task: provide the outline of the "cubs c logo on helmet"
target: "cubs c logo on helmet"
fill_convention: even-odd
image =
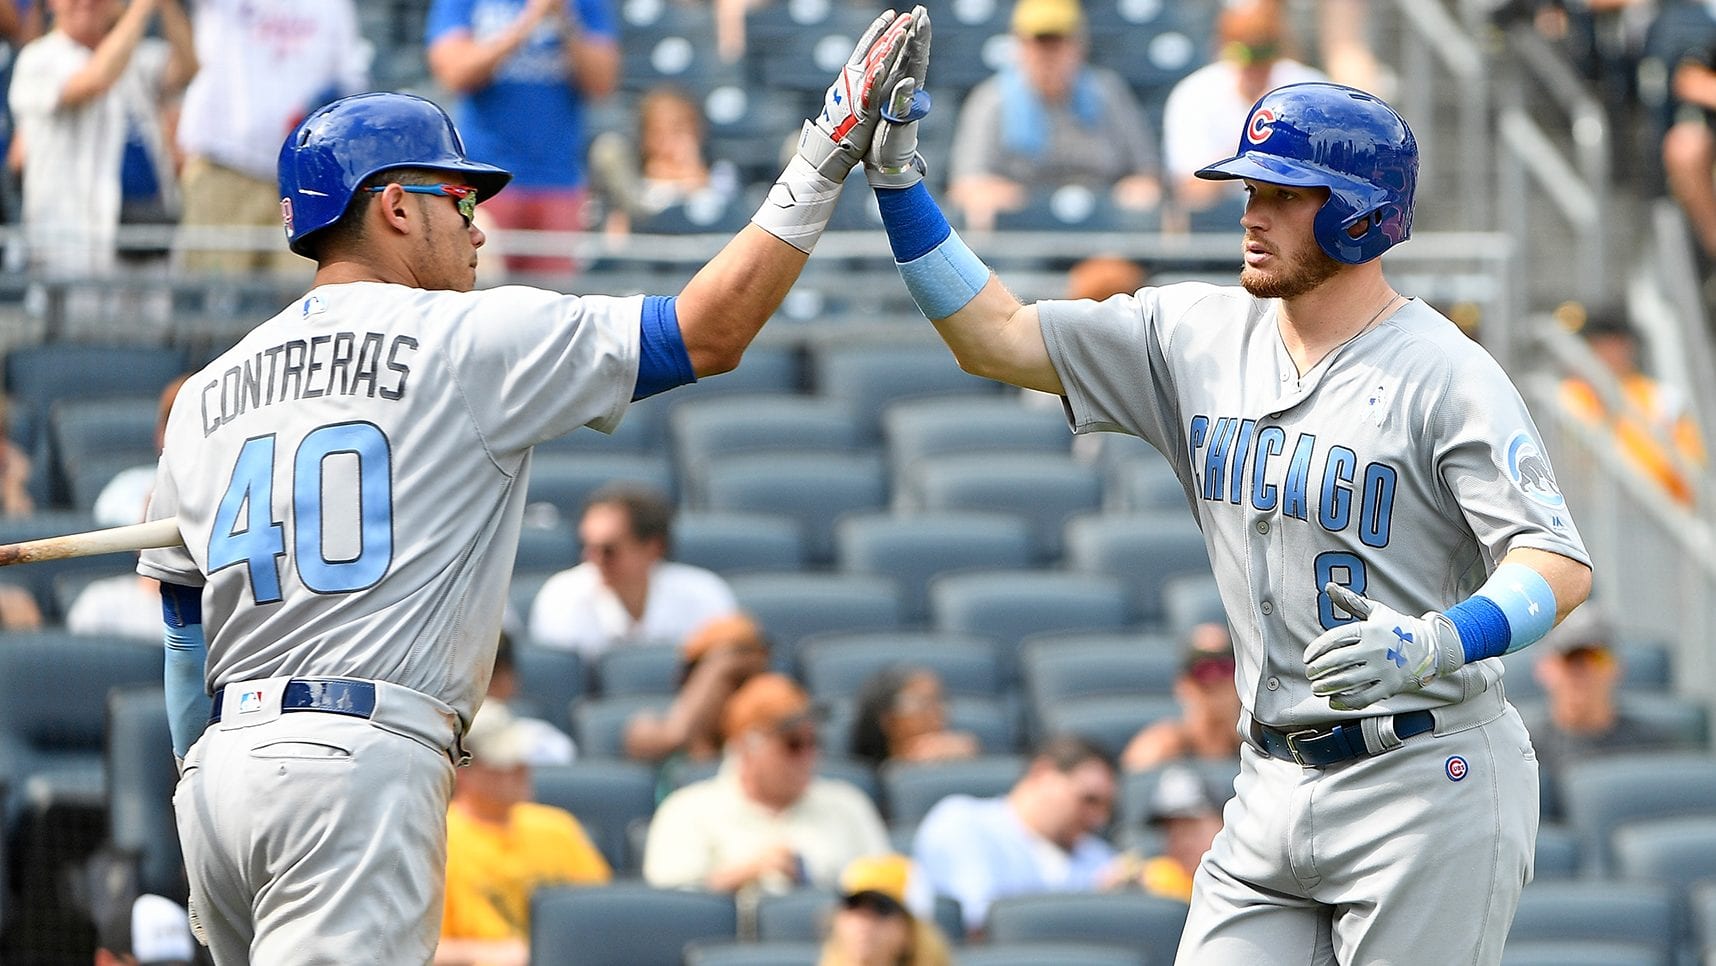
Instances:
[[[1275,114],[1267,108],[1259,108],[1252,114],[1245,131],[1247,140],[1253,144],[1261,144],[1269,139],[1271,132],[1271,125],[1276,119]]]

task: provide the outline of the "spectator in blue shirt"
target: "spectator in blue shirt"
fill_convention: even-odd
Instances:
[[[1092,891],[1109,887],[1118,876],[1115,849],[1097,833],[1110,822],[1117,788],[1114,764],[1103,751],[1081,737],[1066,735],[1049,738],[1033,753],[1026,772],[1007,794],[992,799],[953,794],[935,805],[920,824],[914,838],[913,857],[936,892],[959,900],[968,933],[981,935],[991,903],[1005,896],[1064,891]]]
[[[616,20],[607,0],[434,0],[427,19],[428,64],[437,81],[454,94],[453,113],[468,152],[515,173],[507,193],[485,202],[480,213],[494,228],[578,231],[587,227],[584,106],[613,92],[619,76],[620,52]],[[514,255],[504,259],[508,271],[568,276],[574,267],[570,256]]]

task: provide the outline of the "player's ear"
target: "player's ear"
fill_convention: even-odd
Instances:
[[[383,223],[397,233],[404,234],[411,232],[411,221],[415,214],[408,194],[396,183],[389,183],[379,195],[375,207]]]

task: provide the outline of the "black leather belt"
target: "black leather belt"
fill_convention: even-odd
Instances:
[[[1372,755],[1366,746],[1360,721],[1354,720],[1320,728],[1307,728],[1288,731],[1252,722],[1253,744],[1270,757],[1307,766],[1321,767]],[[1395,736],[1402,741],[1433,730],[1435,717],[1426,709],[1393,715],[1393,729]]]
[[[313,711],[367,718],[373,717],[376,701],[375,683],[366,679],[320,678],[291,679],[285,685],[281,700],[281,712]],[[209,722],[218,723],[222,718],[225,688],[214,694]],[[245,713],[248,694],[241,692],[239,698],[240,706],[237,713]],[[249,692],[255,695],[260,710],[261,692]]]

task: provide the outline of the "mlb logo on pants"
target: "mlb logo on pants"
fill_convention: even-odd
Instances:
[[[238,711],[242,714],[258,712],[263,710],[263,692],[259,690],[240,692],[238,706]]]

